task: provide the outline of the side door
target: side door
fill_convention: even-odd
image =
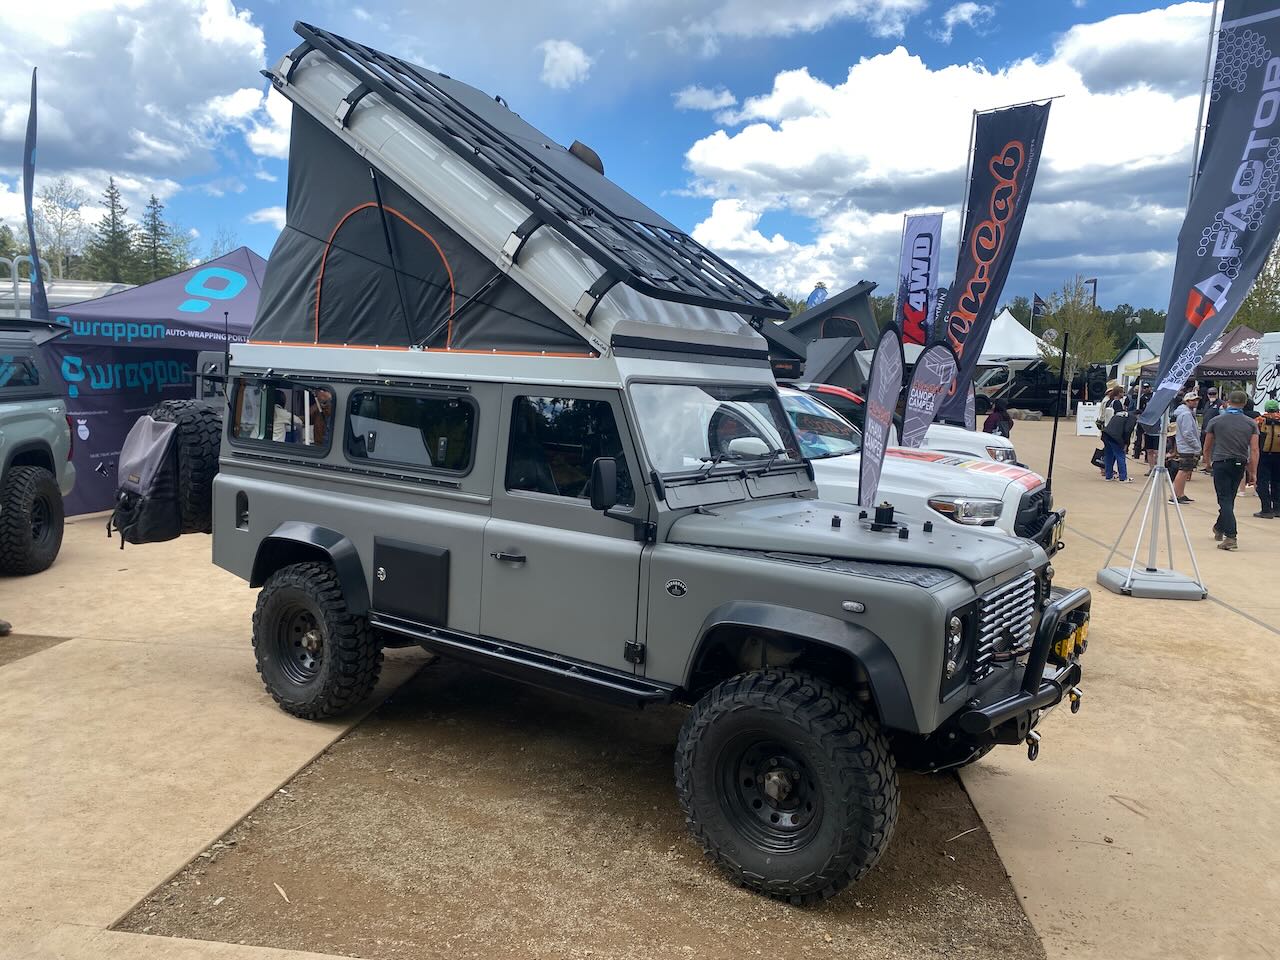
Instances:
[[[627,427],[620,396],[616,391],[508,384],[504,389],[491,517],[484,532],[481,634],[628,672],[644,672],[624,658],[624,645],[643,636],[640,572],[642,549],[630,525],[591,509],[589,483],[592,464],[597,457],[615,457],[618,463],[619,511],[647,518],[650,507],[643,484],[637,482],[639,463]]]

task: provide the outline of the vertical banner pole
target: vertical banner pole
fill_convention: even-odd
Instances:
[[[1053,471],[1056,452],[1056,444],[1060,419],[1058,411],[1058,406],[1055,402],[1054,409],[1054,417],[1046,479],[1046,493],[1051,497],[1052,493]],[[1061,351],[1060,372],[1058,386],[1059,395],[1061,395],[1064,388],[1065,378],[1065,368],[1070,335],[1068,331],[1064,335]]]
[[[1192,166],[1189,182],[1187,204],[1189,209],[1198,176],[1200,146],[1205,123],[1204,111],[1209,86],[1215,35],[1220,0],[1214,0],[1211,13],[1201,89],[1201,93],[1192,150]]]
[[[971,120],[970,138],[967,150],[966,161],[966,173],[961,204],[959,214],[957,245],[957,262],[960,262],[960,257],[964,242],[968,202],[973,174],[973,163],[974,145],[976,134],[976,120],[979,113],[978,109],[972,109]],[[954,288],[957,278],[953,277],[952,285]],[[952,299],[948,293],[948,300]]]
[[[892,316],[892,322],[896,324],[899,316],[900,300],[902,284],[900,274],[895,285],[895,290]],[[908,219],[908,214],[904,213],[900,238],[899,250],[905,242]],[[901,259],[897,270],[901,271]]]

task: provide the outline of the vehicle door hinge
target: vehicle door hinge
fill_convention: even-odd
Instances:
[[[639,665],[645,663],[645,645],[643,642],[631,641],[624,642],[624,659],[630,663]]]

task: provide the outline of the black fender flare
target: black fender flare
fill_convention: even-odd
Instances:
[[[832,617],[799,609],[761,602],[733,601],[715,608],[703,621],[695,648],[686,665],[683,685],[688,690],[694,668],[703,652],[710,633],[717,628],[732,626],[761,629],[829,647],[845,653],[860,664],[868,675],[872,695],[885,727],[916,732],[918,724],[910,695],[897,660],[883,640],[867,628]]]
[[[250,587],[260,587],[279,565],[275,562],[282,554],[287,555],[291,547],[302,546],[317,549],[327,555],[336,570],[350,611],[357,616],[367,614],[370,606],[368,587],[358,550],[350,539],[331,529],[319,525],[297,521],[287,521],[276,527],[274,531],[260,542],[254,560],[250,580]]]
[[[13,464],[21,455],[36,452],[45,456],[56,479],[58,474],[57,461],[49,444],[44,439],[35,439],[16,443],[6,452],[6,457],[3,466],[3,473],[7,473]]]

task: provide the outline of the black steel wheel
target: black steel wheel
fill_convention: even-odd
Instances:
[[[845,690],[821,678],[798,671],[768,668],[732,677],[711,690],[695,705],[680,732],[675,767],[677,790],[689,828],[708,856],[739,883],[764,894],[800,905],[828,898],[870,871],[886,849],[896,824],[899,801],[896,767],[887,740],[875,720],[859,708]]]
[[[261,589],[253,619],[253,643],[259,672],[269,693],[286,712],[314,721],[339,714],[363,702],[375,688],[383,654],[365,619],[349,611],[335,568],[326,563],[308,562],[286,566],[271,576]]]
[[[60,550],[64,525],[64,507],[56,479],[46,468],[26,465],[11,467],[5,476],[0,493],[0,573],[15,575],[30,575],[47,569],[55,560]]]

